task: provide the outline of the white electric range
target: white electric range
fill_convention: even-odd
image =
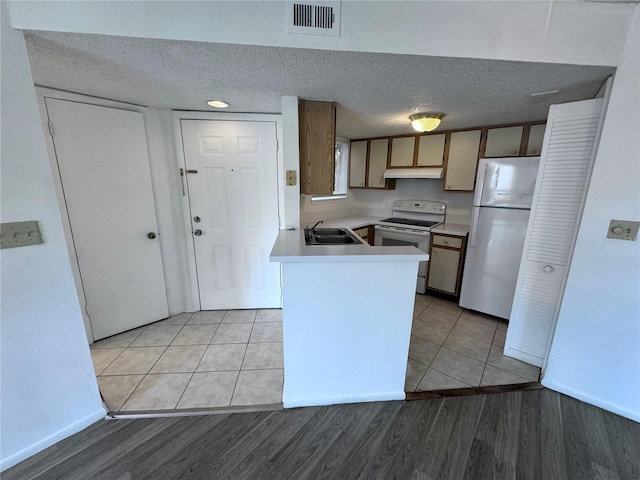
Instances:
[[[392,216],[375,223],[374,246],[414,246],[429,254],[431,229],[445,221],[446,209],[446,203],[424,200],[398,200],[392,204]],[[427,262],[420,262],[416,287],[416,293],[426,293]]]

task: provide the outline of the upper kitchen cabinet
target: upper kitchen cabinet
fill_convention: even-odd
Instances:
[[[401,174],[401,178],[412,178],[412,168],[416,169],[416,178],[426,178],[417,176],[429,167],[444,167],[444,191],[473,192],[478,158],[529,156],[540,155],[545,127],[545,123],[524,123],[517,125],[493,125],[465,130],[409,135],[390,136],[385,138],[359,139],[351,143],[350,172],[349,187],[355,188],[395,189],[395,179],[383,179],[385,168],[407,170]]]
[[[386,186],[386,181],[384,177],[384,173],[387,167],[389,151],[389,139],[386,138],[382,139],[371,140],[369,150],[369,161],[367,179],[367,187],[384,189]]]
[[[516,126],[495,128],[488,128],[484,156],[485,158],[500,157],[508,157],[519,156],[524,126],[520,125]]]
[[[336,112],[335,102],[299,100],[299,137],[300,159],[300,193],[311,195],[332,195],[334,190],[335,160]]]
[[[368,141],[364,140],[362,141],[354,141],[350,143],[349,187],[364,188],[366,187],[366,169],[367,159]]]
[[[389,168],[433,167],[443,166],[446,134],[440,132],[439,134],[419,135],[391,137]]]
[[[445,153],[446,138],[446,134],[441,133],[439,134],[423,135],[419,137],[418,147],[417,164],[418,167],[438,167],[443,165]]]
[[[445,191],[473,191],[481,138],[482,134],[482,129],[472,130],[452,132],[450,138],[450,143],[447,161],[445,165],[444,188]]]
[[[526,156],[537,156],[541,154],[546,124],[537,124],[535,125],[530,125],[527,143]]]
[[[393,137],[391,140],[391,149],[390,168],[397,167],[410,167],[414,165],[414,158],[416,142],[416,135],[404,137]]]
[[[349,176],[349,187],[354,188],[383,189],[395,189],[395,179],[384,179],[384,173],[388,165],[389,149],[389,138],[381,138],[383,139],[361,140],[351,141]]]

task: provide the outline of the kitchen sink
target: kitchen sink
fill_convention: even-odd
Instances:
[[[323,228],[317,228],[312,230],[308,228],[305,228],[305,241],[306,245],[359,245],[364,243],[354,234],[345,229]]]
[[[316,235],[314,238],[317,244],[353,244],[358,243],[356,239],[346,235]]]
[[[341,235],[341,236],[345,235],[349,235],[348,231],[344,229],[336,228],[317,228],[313,230],[313,233],[317,235],[329,235],[334,236]]]

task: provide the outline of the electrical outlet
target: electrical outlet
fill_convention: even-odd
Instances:
[[[295,186],[297,181],[296,176],[296,171],[294,170],[287,170],[286,173],[286,185],[289,186]]]
[[[608,228],[607,238],[624,240],[635,241],[637,237],[640,224],[640,222],[619,220],[611,220]]]
[[[43,243],[37,221],[27,221],[23,222],[2,223],[0,226],[0,248],[4,249],[39,244]]]

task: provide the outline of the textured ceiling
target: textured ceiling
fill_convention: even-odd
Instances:
[[[281,96],[290,95],[302,98],[337,102],[337,131],[340,136],[354,138],[411,133],[408,115],[422,111],[443,112],[445,116],[440,129],[447,129],[545,119],[551,104],[592,98],[614,69],[609,67],[568,65],[406,55],[221,44],[47,32],[26,32],[25,36],[35,84],[106,98],[161,108],[192,110],[215,110],[206,106],[205,101],[212,98],[225,100],[231,105],[227,112],[281,112]],[[536,97],[530,94],[559,90],[558,94]]]

